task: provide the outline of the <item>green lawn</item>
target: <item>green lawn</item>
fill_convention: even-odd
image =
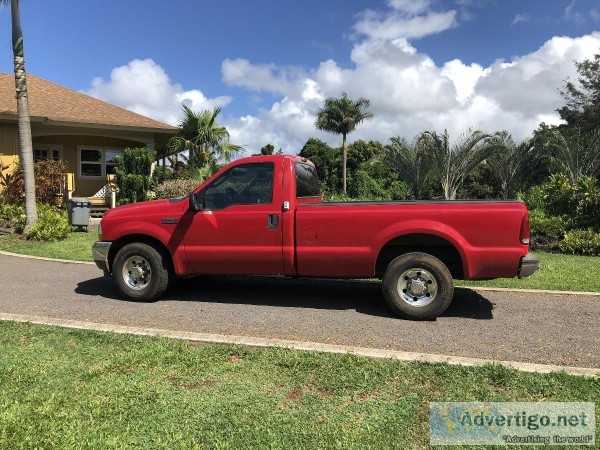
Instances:
[[[563,290],[577,291],[600,292],[600,257],[593,257],[535,252],[536,256],[540,259],[540,265],[538,269],[531,277],[520,279],[500,279],[488,281],[459,281],[456,285],[467,286],[476,286],[511,288]]]
[[[357,448],[429,448],[429,401],[600,401],[600,378],[586,378],[557,373],[543,375],[523,373],[496,365],[473,368],[369,359],[351,355],[339,355],[279,349],[253,349],[236,346],[197,346],[181,341],[67,329],[10,322],[0,323],[0,448],[20,449],[41,448],[130,448],[134,449],[249,448]],[[600,421],[596,421],[596,434],[600,435]]]
[[[70,233],[67,239],[60,241],[46,243],[42,242],[21,240],[18,235],[12,235],[0,236],[0,250],[15,253],[61,259],[81,261],[92,261],[92,257],[91,248],[94,242],[98,240],[98,233],[94,231],[88,232],[76,232]]]
[[[546,289],[600,292],[600,258],[537,252],[535,253],[540,259],[540,267],[534,275],[525,279],[502,279],[479,282],[456,282],[460,286],[476,286],[533,289]],[[50,243],[43,243],[21,240],[15,235],[4,236],[0,237],[0,250],[23,254],[82,261],[92,261],[91,246],[97,239],[97,232],[83,233],[71,233],[66,240]]]

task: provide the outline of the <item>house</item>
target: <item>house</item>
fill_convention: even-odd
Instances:
[[[108,178],[114,173],[115,159],[125,148],[146,147],[155,150],[160,158],[169,139],[177,133],[177,128],[121,108],[28,73],[27,77],[34,159],[45,159],[64,160],[69,168],[69,188],[74,196],[91,198],[96,195],[95,203],[105,203],[109,200],[100,193],[107,184]],[[9,166],[9,172],[18,160],[18,133],[14,75],[0,72],[0,158],[3,166]]]

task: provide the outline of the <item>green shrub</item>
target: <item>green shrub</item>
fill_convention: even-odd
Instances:
[[[544,248],[547,249],[556,249],[560,240],[569,228],[568,220],[560,216],[550,216],[539,210],[530,210],[529,214],[531,233],[531,244],[534,249]]]
[[[535,210],[544,211],[545,209],[544,191],[541,185],[537,185],[531,187],[527,192],[518,194],[517,199],[524,201],[530,211]]]
[[[174,179],[163,182],[155,187],[155,197],[158,199],[165,199],[178,197],[187,195],[199,186],[200,183],[194,179]]]
[[[585,230],[573,230],[565,233],[563,240],[559,243],[559,247],[562,252],[573,254],[596,256],[600,256],[600,234],[591,229]]]
[[[25,209],[23,205],[0,204],[0,227],[7,228],[14,228],[18,230],[22,230],[26,222],[26,218]]]
[[[148,199],[148,194],[151,190],[153,185],[151,173],[152,164],[155,159],[155,152],[146,148],[128,148],[123,151],[123,155],[116,158],[117,162],[117,166],[115,170],[118,190],[119,204],[134,203],[140,201],[144,201]]]
[[[575,216],[576,225],[580,228],[586,228],[591,227],[598,231],[600,230],[600,187],[596,179],[586,176],[582,176],[578,181],[574,188],[574,203],[576,203]]]
[[[566,176],[561,173],[551,175],[549,181],[543,184],[542,187],[544,202],[544,209],[552,215],[572,214],[575,206],[574,203],[574,191],[573,187]]]

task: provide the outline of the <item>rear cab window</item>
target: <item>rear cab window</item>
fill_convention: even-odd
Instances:
[[[297,198],[316,197],[321,197],[321,187],[317,172],[315,167],[309,164],[300,162],[295,162],[296,182],[296,194]]]

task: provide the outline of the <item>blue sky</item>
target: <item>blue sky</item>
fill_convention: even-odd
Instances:
[[[470,126],[492,131],[505,128],[520,139],[529,135],[540,121],[556,122],[555,108],[561,104],[557,91],[565,78],[574,74],[572,61],[600,52],[600,3],[589,0],[507,1],[475,0],[438,1],[432,0],[301,0],[142,1],[108,0],[101,2],[67,0],[56,2],[21,0],[27,72],[167,122],[177,122],[181,100],[196,108],[223,106],[222,120],[230,129],[233,137],[251,152],[270,142],[293,153],[312,135],[339,146],[337,137],[317,132],[312,125],[315,111],[324,97],[347,91],[352,97],[370,97],[375,118],[362,126],[350,137],[385,141],[396,134],[409,138],[423,129],[445,129],[457,134]],[[0,11],[0,71],[12,72],[9,9]]]

